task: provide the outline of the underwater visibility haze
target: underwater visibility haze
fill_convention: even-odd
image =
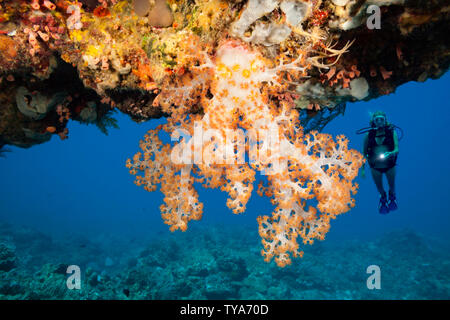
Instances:
[[[450,299],[450,205],[447,200],[450,188],[448,120],[450,116],[449,44],[446,35],[450,15],[443,1],[432,1],[426,6],[416,1],[365,1],[348,0],[124,1],[16,1],[0,1],[0,299],[201,299]],[[375,184],[381,175],[383,186]]]

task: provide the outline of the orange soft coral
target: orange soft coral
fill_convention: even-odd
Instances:
[[[165,195],[164,204],[161,208],[163,218],[172,230],[186,230],[188,221],[201,219],[202,205],[194,188],[194,181],[202,182],[205,187],[219,188],[229,194],[227,205],[234,213],[243,213],[252,192],[256,171],[267,175],[268,187],[260,188],[260,192],[271,198],[276,208],[272,215],[259,217],[259,230],[264,248],[262,253],[267,262],[273,258],[281,268],[291,262],[291,257],[301,257],[303,253],[299,249],[298,236],[306,243],[311,243],[315,239],[323,239],[330,226],[330,220],[339,214],[347,211],[355,204],[351,196],[356,191],[357,185],[352,183],[364,158],[356,151],[347,149],[348,141],[340,135],[334,142],[331,136],[314,132],[305,136],[298,122],[298,113],[288,101],[276,105],[269,100],[269,93],[283,91],[286,87],[282,84],[283,74],[298,77],[304,75],[307,68],[307,61],[302,53],[292,62],[275,66],[244,44],[236,41],[225,41],[219,47],[213,59],[204,53],[197,53],[197,62],[190,70],[191,78],[178,79],[174,88],[162,93],[157,101],[163,101],[166,109],[176,104],[168,124],[159,128],[172,133],[172,138],[180,142],[172,148],[170,144],[163,145],[158,137],[158,130],[150,131],[141,142],[142,153],[137,153],[132,160],[126,161],[131,174],[144,173],[136,176],[136,183],[149,191],[155,190],[158,184]],[[184,104],[188,104],[196,96],[203,109],[204,115],[189,115],[179,111]],[[307,202],[316,199],[316,208]],[[245,162],[246,153],[250,159],[249,163]]]

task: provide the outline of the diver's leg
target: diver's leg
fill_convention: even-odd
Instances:
[[[382,177],[382,173],[375,169],[371,168],[371,171],[373,179],[376,185],[377,189],[380,194],[381,195],[385,194],[385,191],[383,187]]]
[[[389,189],[390,193],[395,194],[395,180],[396,170],[395,166],[394,166],[386,172],[387,179],[388,181]]]
[[[371,171],[373,179],[380,194],[380,199],[379,203],[378,208],[380,214],[387,214],[389,211],[387,204],[387,196],[385,191],[383,187],[383,183],[382,178],[383,173],[375,169],[371,168]]]
[[[389,202],[388,207],[390,211],[396,210],[398,207],[396,199],[395,190],[395,179],[396,171],[395,166],[394,166],[386,172],[386,174],[389,186]]]

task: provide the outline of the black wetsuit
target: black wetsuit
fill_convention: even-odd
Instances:
[[[380,155],[386,152],[390,152],[395,149],[394,134],[394,127],[391,125],[384,127],[384,133],[377,133],[378,129],[373,129],[369,131],[368,136],[367,157],[370,167],[380,172],[384,173],[396,165],[397,155],[392,155],[387,158],[381,158]],[[377,137],[379,138],[384,137],[382,144],[378,144],[375,138]]]

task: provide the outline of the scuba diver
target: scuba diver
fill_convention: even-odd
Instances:
[[[386,214],[398,208],[395,191],[395,181],[397,156],[399,152],[398,142],[399,140],[395,129],[400,128],[392,124],[388,123],[387,118],[385,113],[381,111],[377,111],[372,116],[370,123],[370,128],[364,128],[357,131],[358,134],[366,133],[364,140],[363,153],[368,162],[371,169],[371,173],[377,189],[380,194],[379,209],[379,214]],[[389,187],[389,199],[383,186],[383,174],[386,175]],[[362,176],[365,177],[365,164],[362,169]]]

